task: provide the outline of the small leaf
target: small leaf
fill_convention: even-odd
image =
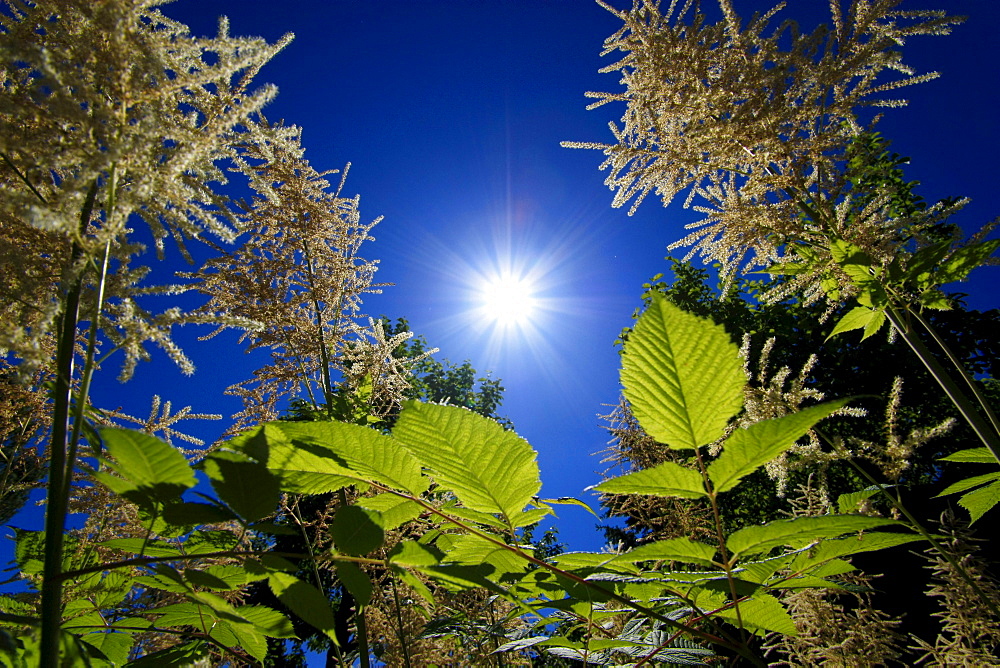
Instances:
[[[191,468],[181,451],[159,439],[136,431],[117,428],[107,428],[99,431],[105,447],[115,460],[111,467],[123,478],[138,487],[153,487],[157,485],[176,485],[186,489],[195,485],[197,481]]]
[[[322,632],[336,644],[338,644],[335,630],[336,620],[329,601],[323,593],[314,586],[288,574],[278,572],[269,575],[268,582],[271,590],[278,599],[300,618],[318,630]]]
[[[588,489],[608,494],[635,494],[687,498],[699,498],[707,496],[701,474],[697,471],[686,468],[677,463],[668,461],[653,467],[610,479]]]
[[[349,562],[339,562],[336,567],[337,576],[347,589],[354,597],[358,604],[364,606],[368,606],[371,601],[373,590],[373,586],[370,579],[356,564]]]
[[[838,322],[831,333],[824,340],[828,340],[841,333],[858,329],[866,328],[876,312],[875,310],[862,306],[858,306],[847,312]]]
[[[939,497],[961,492],[965,491],[984,484],[1000,479],[1000,471],[997,471],[989,473],[975,476],[961,480],[949,486],[936,496]]]
[[[854,492],[842,494],[838,497],[838,511],[842,514],[856,513],[861,502],[879,493],[880,489],[878,485],[873,485],[861,490]],[[883,488],[888,489],[894,485],[883,485]]]
[[[571,497],[561,497],[552,499],[554,498],[539,499],[539,502],[550,505],[575,505],[583,508],[596,517],[600,517],[588,504],[578,499]]]
[[[384,538],[384,533],[383,529],[376,520],[377,512],[368,510],[354,505],[347,505],[337,509],[330,529],[332,538],[338,550],[343,553],[358,556],[367,554],[377,549],[382,545]]]
[[[1000,502],[1000,481],[999,481],[968,493],[963,496],[959,499],[959,504],[965,508],[970,512],[971,519],[970,524],[975,522]]]
[[[729,420],[741,409],[746,378],[736,347],[724,329],[710,320],[686,312],[655,294],[652,303],[639,319],[624,349],[621,377],[625,395],[642,428],[657,441],[676,449],[696,448],[720,439]]]
[[[938,459],[940,461],[979,463],[997,463],[996,457],[985,447],[961,450],[944,457]]]
[[[817,423],[846,404],[848,400],[839,400],[810,407],[782,417],[758,422],[747,428],[738,429],[726,439],[721,455],[708,466],[708,473],[717,493],[728,491],[737,485],[742,478],[750,474],[788,449]]]

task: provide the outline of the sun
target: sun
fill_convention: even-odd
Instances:
[[[481,301],[480,312],[486,318],[504,326],[524,326],[530,322],[537,309],[536,288],[529,279],[508,274],[501,274],[484,281],[480,297]]]

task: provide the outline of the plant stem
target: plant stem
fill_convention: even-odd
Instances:
[[[941,544],[908,510],[901,501],[892,495],[887,488],[878,481],[848,453],[838,446],[836,442],[816,428],[816,433],[835,450],[842,454],[844,459],[870,483],[889,501],[891,505],[907,518],[911,525],[952,567],[973,590],[984,604],[988,607],[994,616],[1000,618],[1000,610],[995,602],[981,589],[976,581],[958,561]]]
[[[965,382],[992,426],[995,433],[1000,435],[1000,421],[992,409],[986,397],[982,392],[980,387],[968,373],[963,366],[958,358],[947,344],[938,334],[935,328],[915,309],[907,309],[907,313],[913,316],[916,321],[920,323],[947,357],[961,377]]]
[[[886,309],[886,314],[892,325],[921,361],[946,394],[975,433],[1000,463],[1000,436],[986,422],[947,372],[894,308],[890,304]]]
[[[63,313],[58,334],[53,413],[45,526],[44,564],[41,592],[41,626],[39,667],[44,668],[58,668],[62,611],[62,580],[60,576],[62,569],[65,523],[68,510],[68,489],[65,482],[70,478],[74,462],[67,459],[72,383],[74,372],[74,351],[83,279],[81,275],[73,278],[63,298]],[[88,192],[80,216],[79,229],[83,232],[90,221],[98,189],[98,183],[95,179]],[[72,273],[83,254],[83,249],[75,242],[72,248],[70,269]]]

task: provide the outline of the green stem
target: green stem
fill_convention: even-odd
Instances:
[[[557,567],[524,552],[516,546],[505,543],[457,518],[447,514],[421,499],[378,484],[373,481],[369,481],[373,488],[391,493],[414,502],[433,514],[458,527],[500,548],[511,552],[523,559],[560,577],[567,579],[588,589],[592,589],[607,597],[676,629],[705,641],[732,650],[756,666],[766,665],[743,644],[683,624],[661,614],[655,610],[593,582]]]
[[[405,668],[412,668],[409,653],[407,646],[401,611],[401,606],[398,591],[396,585],[395,578],[389,577],[392,588],[394,599],[396,616],[397,620],[398,636],[403,657]]]
[[[976,581],[952,554],[947,551],[941,544],[908,510],[901,501],[892,495],[887,488],[878,481],[848,453],[838,446],[836,442],[816,428],[816,434],[836,451],[873,486],[877,487],[881,495],[910,522],[911,526],[941,555],[973,590],[984,604],[988,607],[995,617],[1000,618],[1000,610],[995,602],[981,589]]]
[[[82,275],[74,278],[66,291],[57,342],[52,432],[50,446],[49,478],[48,482],[43,575],[41,590],[41,630],[39,667],[44,668],[58,668],[62,614],[62,582],[61,578],[65,524],[68,511],[68,495],[66,491],[66,483],[74,462],[67,461],[72,381],[74,374],[74,352],[83,280]],[[98,189],[96,180],[89,189],[80,216],[79,228],[82,232],[90,222]],[[74,242],[71,254],[71,272],[83,254],[83,249]]]
[[[959,359],[947,344],[938,334],[935,328],[916,310],[909,308],[905,310],[919,322],[948,358],[973,395],[992,426],[995,433],[1000,435],[1000,421],[994,412],[979,385],[967,372]]]
[[[739,598],[736,588],[735,579],[732,573],[732,564],[729,557],[717,499],[717,495],[714,490],[709,477],[699,448],[695,448],[695,452],[697,464],[703,479],[703,483],[706,489],[712,510],[723,568],[726,574],[732,600],[734,604],[734,609],[739,628],[744,630],[741,614],[737,602]],[[745,636],[742,641],[746,641]]]
[[[886,309],[886,314],[892,325],[921,361],[931,375],[941,387],[977,436],[1000,463],[1000,437],[986,422],[947,372],[895,309],[890,304]]]

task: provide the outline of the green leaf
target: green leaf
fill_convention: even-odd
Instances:
[[[128,662],[128,658],[134,641],[132,635],[110,632],[112,633],[89,633],[81,637],[82,641],[96,648],[114,665],[123,665]]]
[[[541,486],[535,453],[527,442],[513,432],[505,430],[497,423],[463,408],[407,401],[392,434],[423,464],[430,469],[439,485],[453,492],[466,507],[486,513],[499,513],[508,518],[519,514],[538,492]]]
[[[984,484],[1000,479],[1000,471],[997,471],[972,477],[953,483],[936,496],[939,497],[961,492],[965,491]]]
[[[348,469],[345,461],[327,448],[310,443],[293,443],[283,432],[282,428],[285,423],[269,423],[245,433],[228,442],[230,447],[240,449],[268,467],[279,478],[281,490],[294,493],[313,494],[332,492],[355,483],[358,477],[357,473]]]
[[[420,464],[398,441],[371,428],[339,422],[283,422],[276,425],[295,446],[300,447],[304,444],[314,444],[333,452],[350,471],[350,475],[363,482],[374,481],[393,488],[403,490],[417,496],[427,489],[428,479],[422,475]]]
[[[698,542],[686,537],[680,537],[661,541],[639,546],[615,558],[614,561],[625,561],[631,563],[654,560],[659,561],[674,561],[691,564],[714,565],[713,560],[717,549],[707,544]]]
[[[391,493],[384,493],[369,497],[364,497],[357,500],[356,505],[380,513],[383,529],[390,530],[419,517],[423,511],[422,507],[413,501]]]
[[[697,471],[686,468],[677,463],[668,461],[653,467],[610,479],[588,489],[608,494],[637,494],[667,497],[698,498],[707,496],[701,474]]]
[[[251,522],[273,514],[278,506],[280,492],[278,479],[262,463],[250,460],[243,455],[225,451],[217,451],[209,455],[203,462],[203,469],[210,479],[214,490],[221,500],[247,521]]]
[[[964,280],[972,270],[982,265],[1000,246],[1000,240],[991,240],[966,246],[955,251],[952,255],[935,273],[936,283],[941,284],[957,281]]]
[[[148,540],[140,538],[119,538],[117,539],[111,539],[97,543],[100,545],[121,550],[139,555],[155,557],[181,557],[184,552],[172,544],[164,541]]]
[[[428,547],[417,542],[404,540],[397,544],[389,553],[388,558],[391,563],[401,566],[419,567],[435,565],[439,564],[443,555],[438,549]]]
[[[759,594],[748,600],[739,603],[739,617],[744,627],[758,635],[763,635],[769,632],[775,632],[790,636],[798,635],[794,621],[780,601],[773,597],[765,594]],[[736,610],[729,608],[717,614],[722,617],[728,618],[732,621],[736,619]]]
[[[211,646],[199,640],[181,645],[174,646],[145,656],[125,664],[125,668],[186,668],[197,663],[209,655]]]
[[[672,448],[691,449],[713,442],[722,436],[727,423],[741,408],[746,377],[736,347],[724,329],[710,320],[687,313],[655,294],[652,303],[639,319],[624,348],[621,378],[625,395],[643,430],[656,440]]]
[[[322,632],[336,644],[338,644],[335,630],[336,620],[328,600],[324,594],[314,586],[288,574],[279,572],[270,574],[268,578],[269,587],[276,597],[300,618],[318,630]]]
[[[337,549],[343,553],[358,556],[367,554],[377,549],[382,545],[384,538],[384,532],[378,521],[378,513],[353,505],[339,507],[336,512],[330,528],[331,536]]]
[[[117,428],[106,428],[99,431],[105,447],[115,460],[110,466],[123,478],[137,487],[176,486],[185,489],[192,487],[197,483],[194,473],[181,451],[159,439],[136,431]]]
[[[442,562],[473,566],[485,564],[493,567],[493,574],[521,573],[525,570],[529,562],[523,558],[507,549],[475,535],[470,534],[458,537],[445,552]]]
[[[961,450],[945,457],[939,458],[939,461],[961,462],[974,463],[988,463],[993,464],[997,463],[996,457],[985,447]]]
[[[337,576],[347,589],[354,597],[358,604],[364,606],[368,606],[372,600],[373,586],[369,576],[355,564],[350,562],[339,562],[336,567]]]
[[[924,540],[920,535],[909,533],[872,532],[838,539],[824,540],[815,547],[796,556],[790,570],[797,572],[803,572],[823,563],[856,554],[884,549],[921,540]],[[812,573],[826,577],[832,573]]]
[[[548,505],[575,505],[583,508],[596,517],[600,517],[588,504],[578,499],[571,497],[561,497],[557,498],[553,498],[539,499],[539,502]]]
[[[180,503],[169,503],[162,508],[162,518],[165,523],[173,527],[192,527],[203,524],[219,523],[237,519],[236,515],[226,508],[213,504],[193,502],[184,502]]]
[[[292,623],[288,618],[276,610],[263,606],[240,606],[238,609],[240,614],[250,622],[263,635],[276,638],[296,638]]]
[[[959,504],[965,508],[970,512],[971,519],[970,524],[975,522],[1000,502],[1000,481],[999,481],[968,493],[963,496],[959,499]]]
[[[844,315],[838,322],[830,334],[825,338],[828,340],[841,333],[863,328],[867,329],[864,339],[868,337],[867,331],[869,324],[876,316],[881,311],[863,306],[859,306],[853,308]],[[882,313],[882,318],[884,321],[884,313]]]
[[[873,485],[864,489],[854,492],[842,494],[838,497],[838,511],[842,514],[856,513],[861,502],[879,493],[880,489],[878,485]],[[884,485],[883,488],[888,489],[894,485]]]
[[[734,554],[750,555],[763,553],[780,546],[799,548],[819,539],[836,537],[846,534],[884,526],[899,525],[898,521],[859,515],[824,515],[826,516],[803,517],[786,520],[777,520],[761,526],[744,527],[731,534],[726,542],[727,548]]]
[[[722,454],[708,466],[708,473],[717,493],[728,491],[737,485],[742,478],[750,474],[788,449],[817,423],[846,404],[848,400],[839,400],[810,407],[782,417],[754,423],[750,427],[737,429],[724,442]]]

